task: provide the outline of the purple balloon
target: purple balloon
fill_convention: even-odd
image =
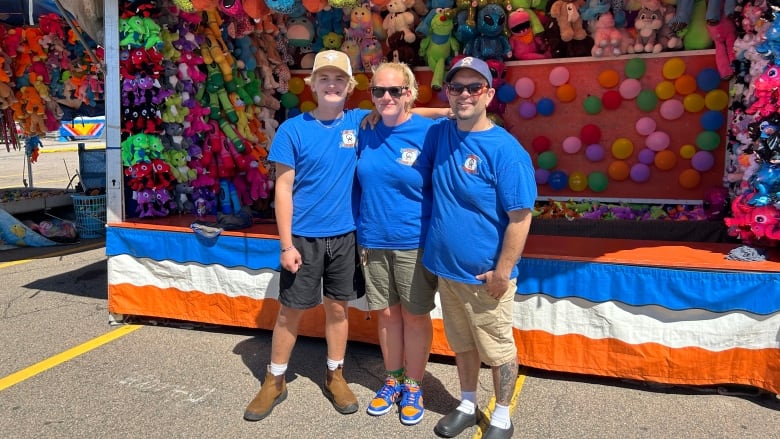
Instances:
[[[536,105],[529,101],[524,101],[519,105],[518,110],[519,115],[524,119],[530,119],[536,116],[537,112]]]
[[[691,159],[691,166],[696,170],[701,172],[705,172],[709,170],[713,167],[715,163],[715,159],[712,153],[708,151],[697,151]]]
[[[592,144],[587,146],[585,151],[585,155],[587,159],[593,162],[597,162],[603,160],[605,156],[605,151],[602,145],[598,144]]]
[[[642,163],[637,163],[631,167],[630,172],[630,176],[631,180],[637,183],[641,183],[645,182],[649,179],[650,175],[650,167]]]
[[[639,162],[646,165],[650,165],[654,163],[655,153],[654,151],[648,148],[643,148],[638,154],[638,158]]]
[[[550,174],[551,173],[547,170],[542,168],[537,168],[535,171],[535,180],[538,185],[542,185],[547,184]]]

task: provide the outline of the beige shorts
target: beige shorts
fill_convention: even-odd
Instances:
[[[438,287],[442,309],[444,327],[449,345],[455,353],[477,350],[483,363],[492,366],[500,366],[516,358],[517,350],[513,335],[513,304],[516,293],[516,279],[512,279],[508,288],[499,301],[487,295],[484,285],[467,284],[439,277]]]
[[[435,307],[434,299],[437,285],[437,278],[425,268],[421,262],[423,250],[396,250],[370,249],[360,248],[361,263],[364,274],[366,290],[366,297],[370,310],[378,310],[390,307],[400,302],[405,309],[412,314],[419,315],[430,313]]]

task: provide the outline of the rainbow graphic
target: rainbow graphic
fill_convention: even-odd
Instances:
[[[70,141],[77,140],[94,139],[102,137],[105,129],[105,117],[101,116],[97,117],[80,117],[72,121],[62,121],[59,131],[59,141]]]

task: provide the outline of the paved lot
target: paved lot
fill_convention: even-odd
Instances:
[[[325,360],[324,343],[318,339],[300,338],[288,371],[289,397],[265,420],[254,424],[242,420],[243,409],[256,392],[269,356],[270,332],[234,328],[173,325],[167,322],[145,320],[139,325],[108,325],[105,251],[102,240],[89,240],[76,245],[42,249],[17,249],[0,252],[0,274],[5,285],[0,291],[0,429],[3,438],[86,438],[109,437],[146,438],[310,438],[331,437],[356,438],[430,438],[434,424],[457,403],[457,378],[451,358],[433,357],[423,384],[427,413],[420,426],[403,427],[393,413],[377,419],[364,414],[365,405],[381,380],[382,365],[378,346],[355,343],[349,345],[345,374],[362,403],[360,412],[347,416],[338,415],[320,393]],[[754,397],[719,395],[716,388],[696,389],[645,385],[617,380],[522,369],[525,376],[512,417],[518,438],[780,438],[780,403],[773,394]],[[482,369],[479,394],[481,407],[489,406],[491,384],[489,370]],[[460,437],[478,437],[480,430],[475,427]]]

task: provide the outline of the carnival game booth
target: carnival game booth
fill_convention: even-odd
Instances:
[[[714,49],[617,56],[509,61],[499,64],[495,118],[530,151],[537,167],[540,201],[520,269],[515,307],[515,333],[520,364],[544,369],[688,385],[744,384],[780,393],[780,296],[780,255],[769,246],[755,246],[755,253],[736,254],[740,237],[726,236],[740,227],[725,229],[723,203],[704,202],[705,193],[720,193],[732,162],[729,121],[729,83],[720,79]],[[251,96],[244,111],[262,122],[261,129],[242,132],[243,119],[230,120],[230,96],[226,102],[216,87],[202,102],[215,105],[215,111],[190,112],[182,134],[159,134],[160,143],[188,141],[189,162],[172,178],[173,171],[153,174],[172,184],[156,188],[156,194],[168,192],[169,199],[146,202],[141,195],[158,180],[137,173],[145,153],[152,162],[156,136],[159,132],[124,116],[123,96],[106,95],[109,216],[107,230],[109,309],[113,319],[140,316],[271,330],[278,308],[279,243],[276,226],[269,210],[272,174],[263,159],[277,121],[315,107],[302,82],[308,71],[295,69],[280,78],[270,63],[273,86]],[[179,12],[180,36],[206,26],[204,75],[213,77],[223,68],[210,49],[228,46],[229,36],[220,42],[214,27],[234,24],[227,11],[217,10]],[[119,48],[131,43],[121,21],[146,14],[150,9],[120,10],[106,4],[107,30],[112,28],[111,17],[122,17],[106,35],[107,57],[113,57],[128,76],[108,70],[107,82],[125,83],[135,77],[131,66],[119,61]],[[350,340],[377,343],[375,322],[362,299],[350,304]],[[420,105],[445,106],[447,101],[435,87],[439,70],[422,65],[414,70],[421,86]],[[324,312],[318,307],[302,322],[301,335],[323,337]],[[434,329],[433,353],[450,355],[438,306],[432,313]],[[370,73],[356,68],[359,86],[347,106],[371,106],[367,89]],[[220,174],[221,163],[209,174],[202,159],[226,160],[232,157],[236,172]],[[207,158],[206,147],[215,137],[227,153]],[[701,229],[712,229],[712,243],[690,240]],[[635,230],[635,236],[610,237],[609,229]],[[267,214],[246,218],[247,204]],[[268,74],[262,59],[255,59],[258,76]],[[232,230],[230,218],[244,221],[244,228]],[[750,244],[762,244],[768,235],[753,235]],[[232,78],[251,77],[226,67]],[[186,129],[203,122],[203,129],[187,134]],[[273,49],[259,46],[256,52],[267,56]],[[650,228],[671,230],[667,234],[642,231]],[[240,171],[241,155],[251,165]],[[268,37],[252,33],[255,44]]]

